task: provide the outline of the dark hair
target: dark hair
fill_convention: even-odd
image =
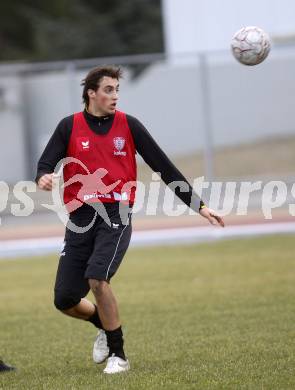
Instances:
[[[122,76],[122,71],[120,67],[112,66],[100,66],[90,70],[85,79],[82,80],[81,86],[84,86],[82,95],[83,101],[88,107],[89,103],[89,97],[87,92],[90,88],[91,89],[95,91],[99,88],[99,83],[102,78],[106,76],[106,77],[110,77],[119,80]]]

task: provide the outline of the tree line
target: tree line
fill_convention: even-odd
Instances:
[[[47,1],[25,0],[1,1],[0,8],[0,61],[43,61],[85,58],[159,52],[163,52],[163,41],[161,11],[161,0],[53,0]]]

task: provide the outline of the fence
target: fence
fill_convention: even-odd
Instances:
[[[0,81],[1,159],[0,174],[2,179],[9,182],[34,177],[37,159],[60,119],[82,109],[80,81],[91,67],[104,63],[122,64],[126,71],[121,88],[120,109],[138,117],[146,126],[170,157],[176,161],[190,178],[205,173],[207,178],[220,177],[240,177],[258,175],[291,175],[294,162],[295,113],[293,107],[295,95],[295,80],[293,74],[295,63],[295,47],[290,47],[274,48],[269,59],[260,66],[250,68],[237,64],[230,53],[222,52],[184,56],[177,62],[170,63],[161,55],[152,55],[84,60],[80,61],[31,64],[10,64],[0,66]]]

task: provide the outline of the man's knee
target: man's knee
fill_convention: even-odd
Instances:
[[[68,292],[64,291],[60,291],[56,290],[55,293],[54,300],[54,304],[57,309],[61,311],[65,312],[75,306],[79,303],[81,299]]]
[[[96,298],[97,297],[102,296],[107,288],[109,288],[109,284],[107,281],[103,280],[89,279],[89,285],[92,291]]]

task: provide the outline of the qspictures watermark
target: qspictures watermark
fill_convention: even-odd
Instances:
[[[272,219],[273,210],[285,206],[291,216],[295,216],[295,183],[287,185],[284,181],[270,181],[265,183],[261,181],[223,182],[215,181],[210,183],[205,181],[203,176],[194,180],[193,187],[197,194],[201,197],[204,189],[209,190],[210,195],[206,204],[223,216],[232,215],[235,208],[235,215],[243,216],[248,214],[250,201],[255,196],[257,207],[262,213],[265,219]],[[164,189],[164,194],[163,201],[160,201],[160,192],[161,188],[160,177],[153,175],[152,180],[148,183],[137,181],[137,188],[136,193],[137,201],[133,208],[133,213],[138,213],[145,208],[145,214],[151,216],[155,215],[159,212],[167,216],[178,216],[183,215],[188,212],[191,215],[197,214],[184,204],[177,204],[179,203],[173,190],[178,187],[183,192],[188,192],[189,188],[186,182],[173,182]],[[0,180],[0,213],[5,211],[16,217],[24,217],[29,216],[34,212],[36,204],[30,194],[37,193],[37,186],[35,182],[31,181],[20,181],[11,188],[6,182]],[[66,213],[67,209],[63,203],[59,185],[55,185],[51,193],[52,204],[41,204],[41,207],[51,210],[56,213],[62,212]],[[107,197],[112,195],[90,194],[86,197],[85,201]],[[9,200],[10,195],[14,196],[15,200],[9,204]],[[126,200],[125,195],[123,191],[122,198]],[[62,180],[58,178],[57,181]]]
[[[160,174],[153,173],[149,182],[145,183],[139,181],[126,183],[117,190],[120,180],[107,185],[103,182],[109,173],[106,169],[100,168],[91,173],[88,169],[80,160],[68,157],[60,161],[56,168],[53,181],[53,188],[50,193],[51,203],[47,204],[41,204],[42,207],[57,214],[62,223],[72,230],[76,229],[68,219],[68,212],[77,209],[84,203],[90,204],[96,211],[95,215],[100,215],[108,224],[112,224],[104,207],[104,200],[118,201],[122,206],[122,214],[126,215],[126,206],[131,189],[136,187],[136,201],[132,209],[133,215],[142,211],[146,215],[153,216],[159,214],[174,217],[186,214],[193,215],[197,214],[196,210],[199,199],[193,195],[191,199],[192,209],[180,201],[175,194],[176,188],[181,192],[189,192],[190,188],[187,182],[173,182],[162,188]],[[295,183],[287,183],[283,181],[275,180],[265,182],[261,181],[234,181],[222,182],[218,181],[210,182],[205,181],[204,177],[198,177],[191,183],[195,193],[206,202],[207,207],[214,209],[220,216],[234,215],[244,216],[248,214],[250,202],[255,201],[256,210],[260,210],[265,219],[272,219],[274,210],[286,206],[290,216],[295,216]],[[16,217],[28,217],[35,211],[36,205],[31,194],[37,193],[37,184],[32,181],[20,181],[10,188],[6,182],[0,180],[0,213],[5,211]],[[78,164],[84,172],[73,176],[68,182],[63,183],[62,170],[65,164]],[[79,188],[77,192],[77,197],[65,205],[63,201],[63,192],[65,188],[74,183],[79,183]],[[90,228],[93,224],[94,220],[87,226],[77,230],[82,233]],[[16,199],[9,204],[9,198],[12,194]]]

